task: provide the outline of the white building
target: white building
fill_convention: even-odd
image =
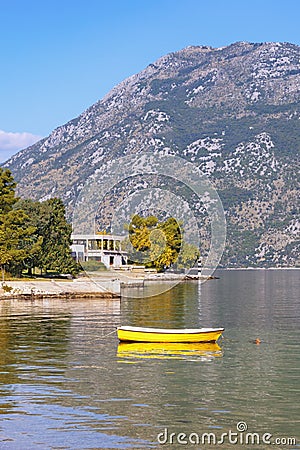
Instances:
[[[127,265],[127,253],[121,250],[121,242],[124,238],[123,236],[100,234],[86,235],[72,234],[71,236],[72,242],[71,249],[73,257],[78,262],[83,261],[94,260],[102,262],[107,268],[118,268],[124,265]]]

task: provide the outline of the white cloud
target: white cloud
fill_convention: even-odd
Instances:
[[[11,132],[6,132],[0,129],[0,162],[6,161],[7,159],[20,150],[29,146],[33,144],[43,137],[36,135],[26,132],[20,132],[15,133]]]

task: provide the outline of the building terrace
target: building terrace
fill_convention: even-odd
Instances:
[[[73,257],[78,262],[83,261],[94,260],[102,262],[107,268],[118,268],[124,265],[127,265],[127,252],[122,251],[121,244],[122,240],[124,240],[124,236],[103,234],[72,234],[71,236],[72,242],[71,249]]]

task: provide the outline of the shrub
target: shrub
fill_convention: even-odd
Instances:
[[[100,261],[92,260],[87,260],[89,261],[81,262],[80,264],[83,270],[88,272],[101,271],[107,270],[106,266],[101,262]]]

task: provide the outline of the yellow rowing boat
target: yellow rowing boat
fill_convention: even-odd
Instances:
[[[187,329],[169,329],[123,326],[117,329],[117,334],[120,341],[135,342],[158,342],[181,343],[206,342],[216,342],[222,334],[225,328],[209,328]]]

